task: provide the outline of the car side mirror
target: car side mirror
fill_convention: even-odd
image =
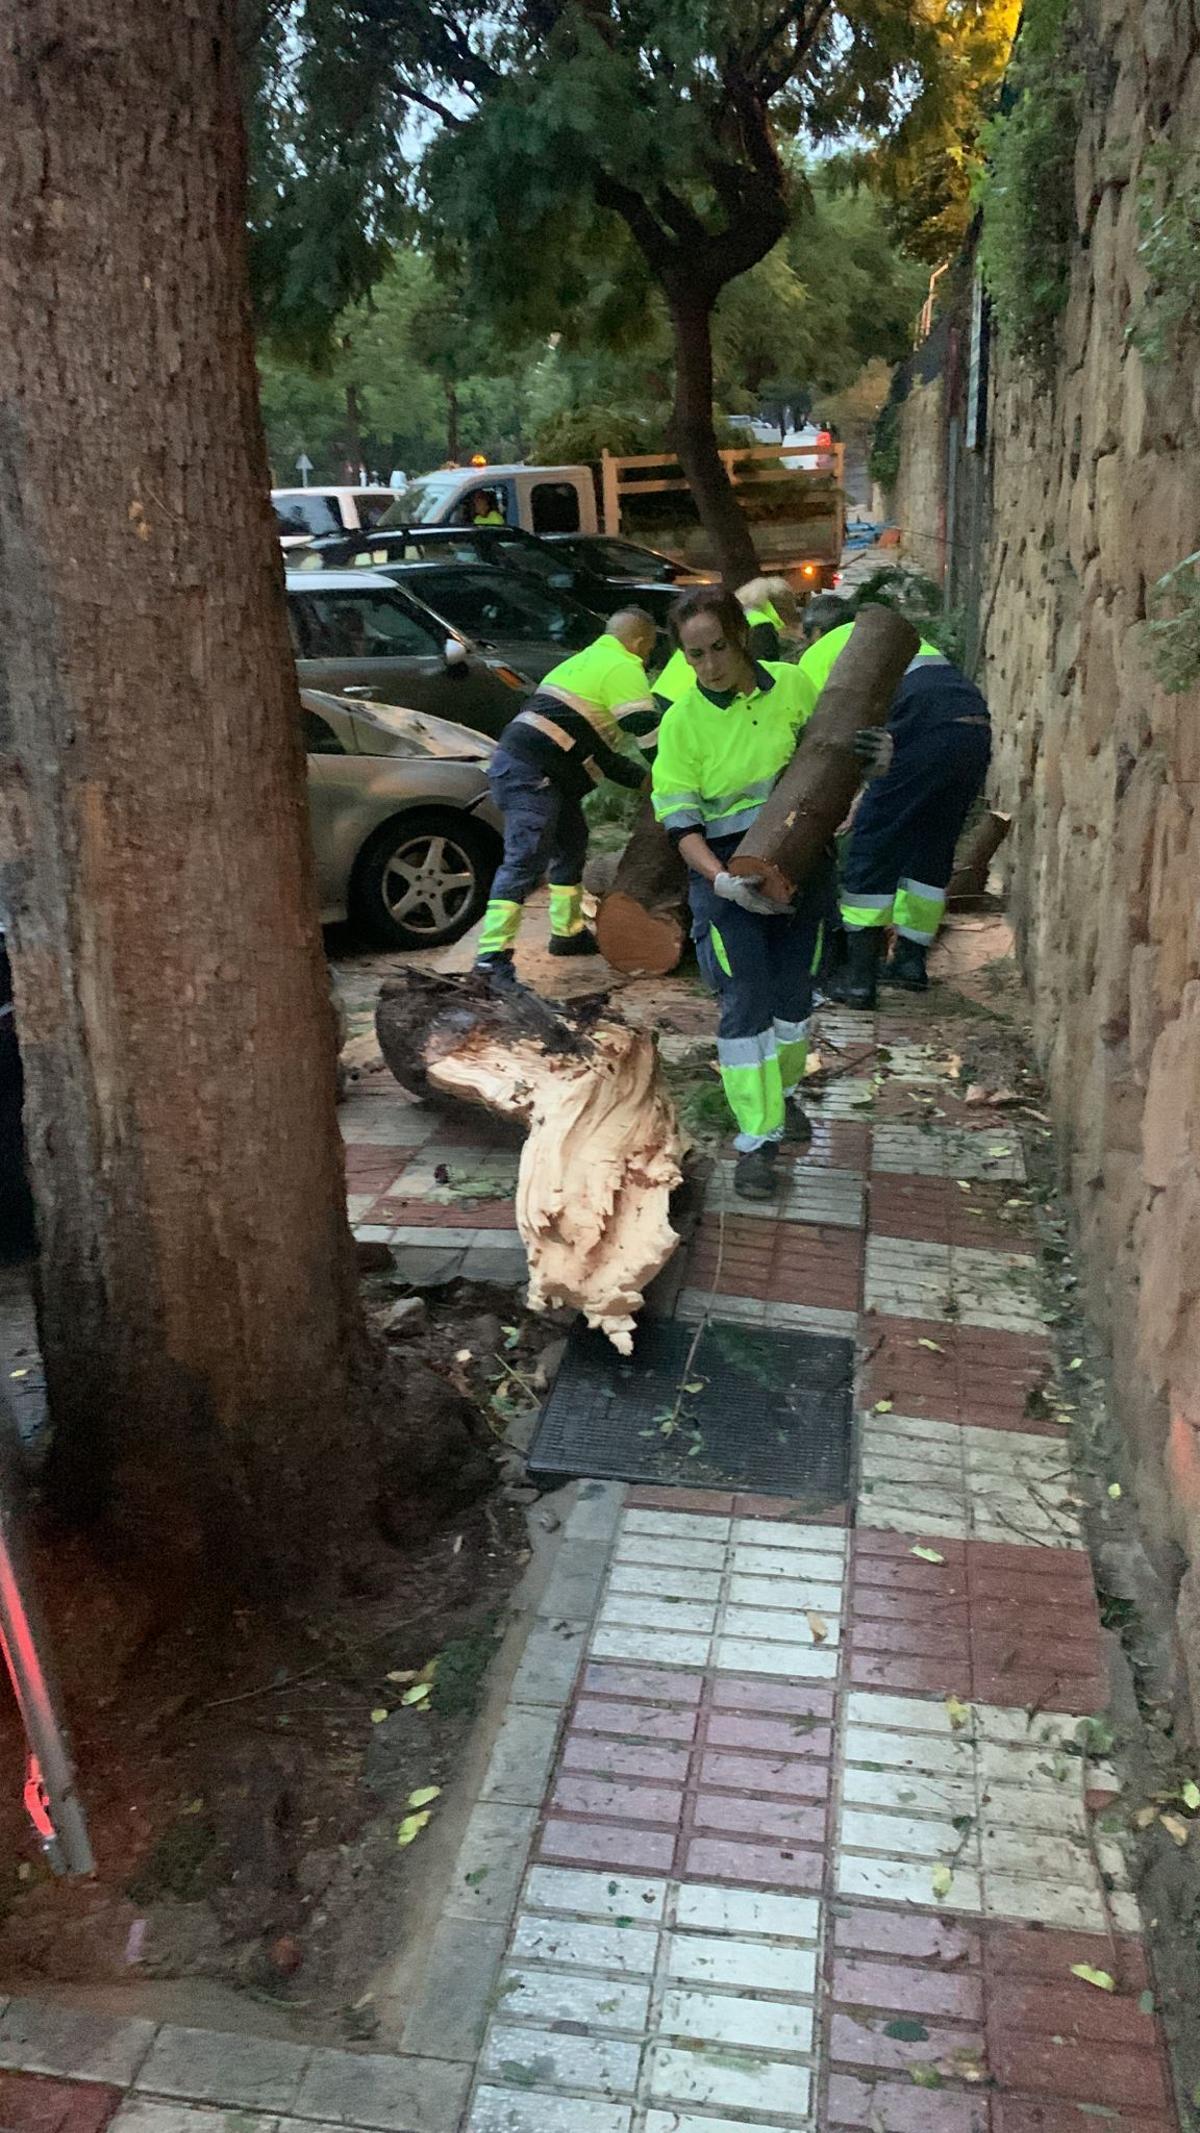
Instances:
[[[466,664],[468,657],[467,647],[457,638],[446,638],[443,648],[443,655],[446,666],[450,668],[460,667]]]

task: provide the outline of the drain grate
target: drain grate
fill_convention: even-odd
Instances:
[[[620,1358],[602,1334],[575,1327],[528,1456],[529,1472],[778,1494],[804,1499],[816,1510],[845,1502],[849,1489],[854,1348],[850,1339],[710,1322],[701,1335],[676,1415],[674,1404],[695,1328],[677,1322],[645,1320],[639,1328],[632,1357]]]

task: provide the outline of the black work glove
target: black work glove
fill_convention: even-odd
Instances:
[[[886,729],[874,728],[865,728],[857,730],[854,736],[853,749],[857,761],[864,766],[867,776],[871,778],[882,776],[890,768],[894,751],[892,735]]]

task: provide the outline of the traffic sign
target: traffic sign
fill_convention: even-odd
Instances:
[[[303,486],[307,487],[309,478],[313,470],[313,463],[306,452],[302,451],[295,461],[295,468],[301,477]]]

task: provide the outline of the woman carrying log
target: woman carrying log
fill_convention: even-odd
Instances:
[[[772,902],[754,885],[762,876],[730,873],[727,865],[794,750],[817,701],[817,688],[798,666],[752,659],[746,615],[734,594],[705,586],[679,600],[672,626],[695,679],[663,715],[653,776],[654,811],[688,867],[689,900],[701,971],[721,1005],[717,1053],[726,1096],[737,1127],[734,1189],[748,1200],[774,1197],[776,1152],[785,1137],[805,1145],[812,1128],[794,1098],[805,1071],[813,982],[823,924],[837,897],[833,853],[789,905]],[[868,731],[855,740],[860,759],[874,760],[880,736]]]

